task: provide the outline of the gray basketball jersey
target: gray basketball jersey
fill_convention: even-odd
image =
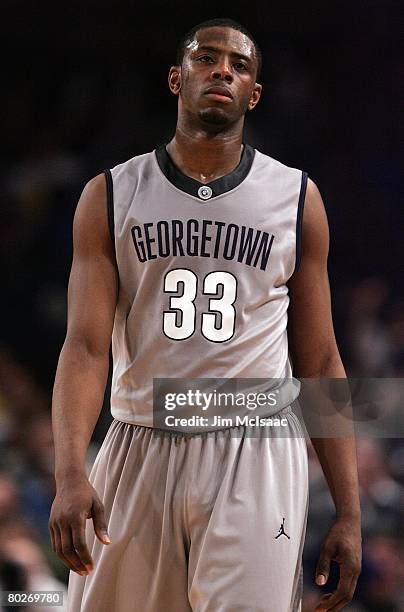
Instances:
[[[110,230],[113,236],[119,275],[119,294],[112,337],[113,369],[111,396],[111,414],[118,420],[153,428],[153,378],[279,378],[292,376],[287,337],[288,281],[299,264],[302,216],[307,180],[307,173],[286,166],[245,143],[239,165],[230,173],[205,185],[185,175],[174,165],[164,145],[149,153],[137,156],[106,171]]]

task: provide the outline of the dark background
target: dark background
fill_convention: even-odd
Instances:
[[[52,443],[49,415],[52,383],[66,328],[66,290],[72,255],[71,227],[77,200],[86,181],[103,170],[169,141],[175,129],[176,100],[167,89],[167,76],[180,36],[198,22],[215,17],[233,17],[251,30],[263,50],[263,96],[256,110],[247,116],[245,140],[283,163],[306,170],[321,190],[329,219],[331,242],[329,269],[336,335],[346,369],[353,376],[404,376],[404,316],[400,156],[398,150],[402,134],[399,120],[400,80],[404,62],[400,40],[399,2],[391,0],[345,1],[334,2],[217,3],[206,8],[191,2],[103,3],[3,2],[2,104],[3,108],[0,250],[2,280],[0,350],[0,523],[11,542],[8,554],[17,549],[17,541],[33,546],[47,559],[48,570],[64,581],[67,575],[48,549],[47,518],[54,492],[52,473]],[[360,440],[358,447],[365,539],[364,568],[353,610],[383,612],[404,610],[404,600],[399,585],[404,579],[403,553],[402,528],[404,444],[401,440]],[[311,610],[314,595],[312,575],[320,541],[332,517],[332,505],[311,447],[311,511],[305,555],[306,583],[306,611]],[[93,457],[109,422],[108,397],[88,456]]]

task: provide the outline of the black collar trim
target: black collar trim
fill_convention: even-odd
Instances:
[[[159,167],[168,180],[177,188],[203,201],[223,194],[237,187],[247,176],[251,168],[255,155],[255,149],[248,144],[244,144],[244,146],[239,164],[233,171],[224,176],[205,184],[193,178],[186,175],[175,165],[167,151],[165,143],[155,150],[156,157]],[[206,191],[202,191],[202,197],[200,191],[202,187],[207,187],[211,189],[211,193],[208,188],[209,197],[206,197]]]

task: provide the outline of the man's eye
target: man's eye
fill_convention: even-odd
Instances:
[[[239,62],[235,64],[236,69],[239,70],[247,70],[247,68],[243,63]]]
[[[204,56],[200,56],[202,57],[197,58],[197,61],[200,61],[205,62],[205,60],[211,60],[213,61],[211,57],[206,55]]]

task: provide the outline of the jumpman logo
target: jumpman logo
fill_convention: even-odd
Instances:
[[[285,519],[284,517],[281,525],[279,529],[278,535],[274,537],[276,538],[275,539],[279,538],[282,535],[286,536],[289,540],[290,539],[289,535],[285,532],[284,527]]]

